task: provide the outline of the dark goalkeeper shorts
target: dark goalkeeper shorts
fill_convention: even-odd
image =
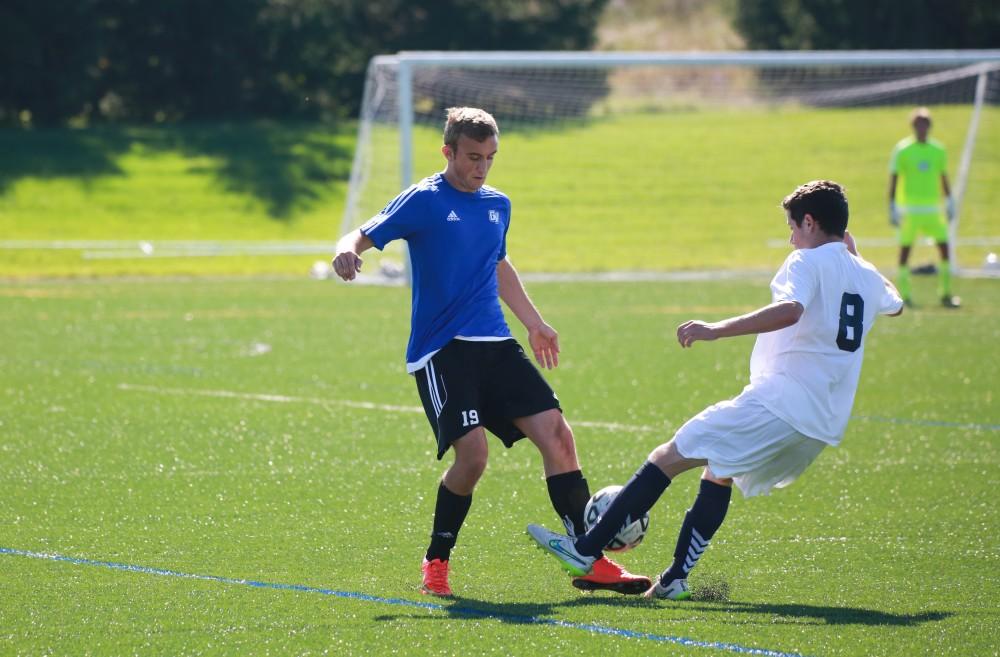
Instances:
[[[425,412],[437,439],[438,448],[437,459],[441,459],[453,442],[478,426],[482,426],[498,437],[508,448],[525,436],[513,423],[512,419],[530,416],[551,409],[561,409],[556,395],[514,339],[499,341],[471,341],[454,339],[435,354],[422,369],[414,373],[419,393]]]

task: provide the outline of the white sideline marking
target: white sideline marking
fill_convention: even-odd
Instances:
[[[968,237],[960,237],[955,240],[958,246],[993,246],[1000,245],[1000,236],[972,236]],[[866,238],[858,244],[859,250],[863,249],[865,246],[880,247],[898,247],[898,238],[892,238],[876,237],[874,238]],[[788,239],[768,239],[766,243],[769,248],[785,248],[789,246]],[[930,246],[934,244],[932,238],[926,238],[920,243]]]
[[[0,240],[0,249],[61,250],[85,250],[98,249],[118,251],[137,251],[147,255],[163,249],[184,252],[217,252],[224,253],[232,250],[263,253],[272,252],[313,252],[332,253],[336,247],[336,242],[316,241],[292,241],[278,240],[274,241],[252,240],[149,240],[138,239],[134,240]]]
[[[277,403],[297,403],[314,404],[322,406],[337,405],[368,410],[402,413],[424,413],[422,407],[384,404],[351,400],[282,395],[266,393],[252,393],[224,390],[177,388],[171,388],[125,383],[118,383],[117,388],[123,390],[168,395],[200,396],[250,400]],[[862,415],[852,415],[849,419],[853,422],[866,422],[993,431],[1000,431],[1000,424],[917,419]],[[665,420],[662,426],[628,424],[611,422],[576,420],[571,420],[571,426],[635,433],[648,433],[655,432],[672,433],[669,421]]]
[[[664,271],[618,271],[596,272],[528,272],[521,274],[521,279],[526,282],[539,283],[567,283],[590,282],[598,283],[669,282],[695,282],[702,281],[739,280],[756,277],[769,279],[773,274],[773,270],[757,269],[732,270],[686,270]]]
[[[230,398],[279,403],[302,403],[324,405],[335,404],[355,408],[393,412],[412,413],[422,413],[424,409],[414,406],[404,406],[381,404],[360,401],[291,396],[262,393],[247,393],[235,391],[203,389],[164,388],[153,386],[119,383],[118,388],[124,390],[173,395],[188,395]]]
[[[284,395],[264,393],[252,393],[224,390],[177,388],[166,388],[154,386],[125,383],[119,383],[117,387],[122,390],[170,395],[200,396],[249,400],[276,403],[300,403],[322,405],[337,405],[368,410],[401,413],[424,413],[423,407],[383,404],[351,400]],[[648,425],[634,425],[610,422],[572,420],[573,426],[640,433],[662,431],[666,431],[665,427],[659,427]]]

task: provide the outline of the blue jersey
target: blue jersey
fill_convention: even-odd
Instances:
[[[498,293],[497,264],[506,257],[506,236],[510,220],[511,205],[507,196],[487,185],[472,193],[455,190],[440,173],[424,179],[401,193],[377,215],[361,226],[361,230],[380,251],[390,241],[402,238],[408,242],[412,277],[411,331],[406,356],[408,373],[419,370],[433,354],[456,337],[475,339],[506,339],[512,337],[501,308]]]

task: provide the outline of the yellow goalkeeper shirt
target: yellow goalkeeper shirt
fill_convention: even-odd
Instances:
[[[896,194],[896,202],[908,210],[924,209],[937,211],[941,198],[941,176],[946,173],[946,152],[944,146],[938,141],[930,139],[922,143],[911,136],[900,141],[893,150],[890,162],[890,172],[898,175]]]

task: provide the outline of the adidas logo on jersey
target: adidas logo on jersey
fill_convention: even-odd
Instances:
[[[451,210],[448,215],[447,217],[447,221],[452,222],[456,222],[461,220],[459,216],[456,214],[454,210]]]

